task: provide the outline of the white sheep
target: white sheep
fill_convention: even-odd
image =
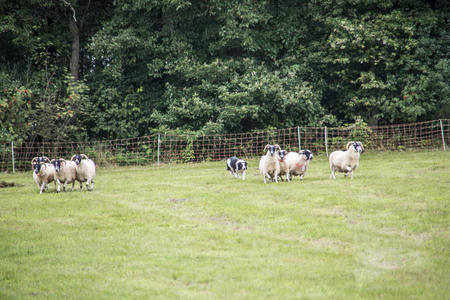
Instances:
[[[96,168],[95,163],[84,154],[79,154],[81,155],[76,155],[72,156],[71,160],[76,162],[77,168],[77,179],[75,180],[79,181],[80,185],[80,191],[82,188],[82,183],[86,181],[87,190],[92,191],[94,187],[94,180],[96,173]],[[88,185],[91,184],[91,186]]]
[[[313,157],[312,151],[306,149],[298,152],[290,152],[286,155],[284,159],[285,167],[281,171],[280,175],[286,175],[287,181],[291,180],[293,176],[300,176],[300,180],[303,180],[304,175],[305,175],[308,168],[309,164]]]
[[[266,154],[267,155],[262,156],[260,160],[259,167],[260,173],[264,178],[264,182],[267,183],[266,179],[270,179],[273,181],[275,180],[278,184],[278,175],[280,172],[280,164],[277,158],[277,157],[276,153],[277,147],[280,151],[281,149],[279,145],[273,145],[267,144],[264,149],[263,151],[268,150]]]
[[[353,179],[353,174],[354,170],[358,167],[360,155],[364,150],[362,143],[358,141],[352,141],[347,143],[346,147],[347,151],[342,151],[340,150],[332,152],[329,157],[329,160],[331,172],[330,179],[332,178],[335,179],[335,171],[341,172],[345,172],[345,176],[351,175],[351,179]]]
[[[34,166],[33,177],[38,186],[39,190],[41,195],[47,185],[47,189],[49,189],[49,183],[53,182],[54,180],[55,173],[55,169],[53,165],[49,163],[35,163]],[[56,188],[56,181],[55,183],[55,190]]]
[[[77,178],[77,166],[75,162],[73,161],[67,161],[64,159],[60,159],[58,160],[54,159],[50,162],[54,165],[55,169],[55,180],[58,184],[57,192],[60,192],[60,185],[62,181],[63,183],[63,190],[65,193],[66,189],[66,184],[71,183],[72,183],[72,189],[71,189],[73,192],[75,182]]]
[[[32,167],[34,171],[36,164],[49,163],[50,163],[50,159],[48,157],[44,156],[39,156],[41,157],[34,157],[31,162]],[[47,189],[49,189],[49,185],[47,183]]]
[[[277,161],[278,159],[280,166],[280,170],[279,177],[283,182],[283,178],[280,176],[286,174],[286,171],[285,173],[287,166],[285,160],[285,158],[288,153],[286,150],[280,150],[278,151],[277,152]],[[288,180],[289,182],[289,177]]]

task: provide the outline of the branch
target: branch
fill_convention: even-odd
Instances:
[[[72,7],[72,5],[65,0],[61,0],[67,5],[65,6],[69,6],[73,13],[73,18],[75,22],[77,22],[75,9]]]

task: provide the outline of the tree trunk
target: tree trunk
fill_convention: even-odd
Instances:
[[[73,39],[72,40],[72,50],[70,62],[70,73],[74,80],[76,82],[79,78],[79,72],[80,50],[80,35],[78,26],[76,21],[72,15],[73,14],[70,14],[69,19],[69,24],[70,30],[72,34]]]

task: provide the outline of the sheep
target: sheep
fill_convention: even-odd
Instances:
[[[245,172],[247,169],[247,162],[237,157],[231,157],[227,159],[227,170],[230,171],[230,175],[234,177],[235,178],[240,179],[239,174],[240,173],[242,173],[242,179],[245,180]]]
[[[76,155],[72,156],[71,160],[76,162],[77,168],[77,174],[76,179],[80,184],[80,191],[82,188],[82,182],[86,182],[86,184],[88,191],[92,191],[94,186],[94,181],[96,169],[95,163],[84,154],[79,154],[81,155]],[[91,186],[88,185],[91,183]]]
[[[278,159],[280,166],[280,170],[279,177],[283,182],[283,178],[281,176],[282,174],[286,174],[282,172],[285,171],[287,166],[285,160],[285,158],[288,152],[285,150],[280,150],[278,151],[277,152],[277,161]],[[288,180],[289,182],[289,179]]]
[[[47,189],[49,189],[49,183],[50,183],[54,181],[55,173],[55,169],[53,165],[49,163],[35,163],[34,166],[33,177],[38,186],[39,190],[41,195],[47,185]],[[56,181],[55,183],[55,190],[56,188]]]
[[[279,145],[273,145],[267,144],[264,149],[263,151],[268,150],[266,154],[267,155],[262,156],[260,160],[259,166],[260,174],[263,175],[264,179],[264,183],[267,183],[266,178],[274,180],[278,183],[278,175],[280,172],[280,164],[277,158],[276,151],[277,147],[280,151],[281,149]]]
[[[358,167],[359,161],[360,153],[364,152],[364,149],[362,143],[358,141],[354,142],[355,141],[349,141],[346,146],[347,151],[340,151],[340,150],[332,152],[329,157],[329,160],[331,172],[330,179],[332,178],[335,179],[335,171],[341,172],[345,172],[345,176],[351,175],[351,179],[353,179],[353,174],[354,170]]]
[[[293,176],[300,176],[300,180],[303,180],[304,175],[305,175],[308,168],[309,164],[313,157],[312,151],[306,149],[298,152],[290,152],[286,155],[284,159],[285,167],[281,171],[280,175],[286,175],[287,180],[290,181]]]
[[[75,162],[71,161],[67,161],[64,159],[54,159],[50,161],[54,165],[55,169],[55,179],[58,184],[57,192],[59,193],[60,191],[60,185],[62,181],[63,183],[63,191],[66,192],[66,184],[68,183],[72,183],[72,189],[71,189],[73,192],[75,182],[77,178],[77,166]]]

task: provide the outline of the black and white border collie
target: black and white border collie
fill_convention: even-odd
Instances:
[[[234,177],[240,179],[239,174],[240,173],[242,173],[242,179],[245,180],[245,172],[247,169],[247,162],[237,157],[231,157],[227,159],[227,170],[230,171],[230,175]]]

